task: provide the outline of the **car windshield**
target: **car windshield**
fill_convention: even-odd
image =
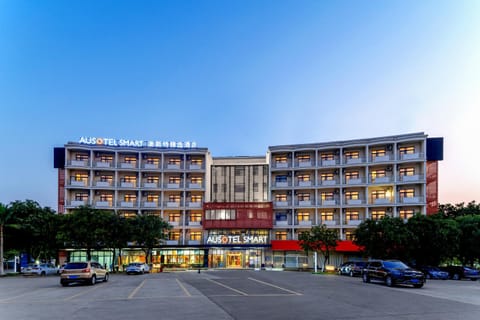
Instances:
[[[365,266],[365,262],[355,262],[354,264],[358,266]]]
[[[65,265],[64,269],[82,269],[87,268],[88,264],[87,263],[83,263],[79,262],[80,263],[69,263]]]
[[[141,266],[141,264],[139,263],[130,263],[129,266]]]
[[[385,267],[388,268],[401,269],[405,269],[409,267],[402,262],[400,261],[385,261],[384,264]]]

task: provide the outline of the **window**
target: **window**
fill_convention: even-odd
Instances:
[[[324,181],[333,181],[334,179],[334,174],[332,173],[322,173],[321,176],[321,180]]]
[[[287,195],[285,194],[276,194],[275,197],[275,201],[280,202],[286,202],[287,200]]]
[[[324,200],[334,200],[334,193],[332,192],[322,192],[321,195],[321,199]]]
[[[239,166],[235,167],[234,172],[235,176],[244,176],[245,172],[244,167],[237,167]]]
[[[135,183],[137,178],[136,176],[124,176],[121,181],[124,182],[131,183]]]
[[[283,156],[277,156],[275,157],[275,161],[277,164],[282,163],[286,163],[288,162],[287,157],[286,155],[281,155]]]
[[[415,152],[415,147],[413,146],[404,146],[399,148],[399,153],[400,155],[407,154],[414,154]]]
[[[334,221],[334,213],[330,211],[326,211],[328,212],[323,212],[321,213],[321,217],[322,221]]]
[[[299,212],[297,213],[298,221],[310,221],[310,213],[308,212]]]
[[[242,193],[245,192],[245,185],[243,184],[235,184],[234,188],[234,192],[238,193]]]
[[[310,199],[310,194],[308,193],[298,193],[297,196],[299,201],[309,201]]]
[[[194,176],[196,177],[191,177],[191,183],[196,184],[202,184],[203,180],[202,177],[198,176]]]
[[[287,240],[287,232],[285,231],[276,231],[275,234],[275,239],[278,240]]]
[[[201,213],[191,212],[189,216],[189,220],[192,222],[200,222],[202,218],[202,214]]]
[[[180,213],[170,213],[168,217],[168,221],[171,222],[180,222]]]
[[[175,202],[179,203],[181,198],[180,195],[169,195],[168,198],[168,202]]]
[[[386,197],[386,191],[384,190],[376,190],[372,191],[372,198],[375,199],[385,199]]]
[[[194,158],[191,160],[191,164],[194,165],[196,165],[201,166],[203,163],[203,159],[199,158]]]
[[[159,179],[158,177],[154,176],[149,176],[148,178],[147,176],[146,182],[149,183],[158,183]]]
[[[371,154],[373,158],[377,157],[381,157],[386,155],[386,150],[384,149],[375,149],[371,151]]]
[[[345,215],[346,221],[355,220],[360,220],[360,216],[358,211],[347,211]]]
[[[202,202],[202,195],[191,195],[191,202]]]
[[[87,193],[76,193],[75,196],[75,200],[78,201],[87,201],[89,196],[89,194]]]
[[[380,170],[373,170],[371,171],[371,175],[372,179],[383,177],[386,177],[386,170],[382,169],[378,169]]]
[[[259,167],[257,166],[253,166],[252,169],[252,173],[254,176],[259,175]]]
[[[170,184],[180,184],[181,180],[182,179],[178,176],[170,176],[168,182]]]
[[[414,210],[412,209],[401,209],[399,212],[399,217],[403,219],[408,219],[414,216]]]
[[[178,167],[181,163],[181,159],[179,158],[169,158],[168,160],[168,164],[171,165],[178,165]]]
[[[349,191],[345,192],[345,198],[349,200],[358,200],[359,198],[359,192],[357,191]]]
[[[106,201],[110,202],[113,201],[113,195],[111,194],[101,194],[99,197],[100,201]]]
[[[259,184],[257,183],[253,183],[253,192],[258,192],[259,190]]]
[[[147,164],[158,165],[159,163],[159,159],[157,158],[147,158],[146,161]]]
[[[324,161],[334,160],[334,153],[325,153],[321,154],[321,160]]]
[[[299,175],[297,176],[298,180],[299,181],[306,182],[310,181],[310,175],[306,174],[302,174],[304,175]]]
[[[297,156],[298,161],[301,162],[310,162],[310,155],[301,155]]]
[[[345,177],[346,181],[353,179],[358,179],[360,178],[359,171],[350,171],[345,173]]]
[[[112,162],[113,160],[113,156],[109,155],[101,155],[99,158],[100,162]]]
[[[147,202],[157,202],[159,199],[159,195],[153,194],[148,194],[146,200],[147,198]]]
[[[127,202],[135,202],[137,198],[138,197],[134,194],[128,194],[124,195],[124,201]]]
[[[378,220],[384,217],[385,217],[385,211],[383,210],[376,210],[372,211],[371,215],[371,219],[376,220]]]
[[[288,220],[287,215],[286,213],[277,213],[276,216],[276,221],[286,221]]]
[[[282,182],[287,182],[288,177],[285,175],[279,175],[275,177],[275,180],[277,183]]]
[[[399,192],[400,199],[401,198],[411,198],[415,196],[415,190],[413,188],[409,188],[407,189],[401,189]]]
[[[199,241],[200,241],[202,237],[202,233],[200,232],[196,232],[196,231],[194,232],[190,232],[190,240]]]
[[[206,220],[235,220],[236,218],[236,211],[232,209],[219,209],[215,210],[206,210],[205,215]]]
[[[111,183],[113,179],[113,176],[109,175],[101,175],[99,181],[103,182],[107,182]]]
[[[169,240],[177,240],[177,242],[180,238],[180,232],[176,231],[170,231],[169,234]]]
[[[126,156],[124,160],[125,163],[128,163],[135,164],[137,160],[136,157],[132,156]]]
[[[88,179],[88,174],[82,173],[76,173],[73,180],[76,181],[82,181],[86,182]]]
[[[345,240],[349,240],[351,241],[355,240],[355,233],[351,231],[345,231]]]
[[[345,158],[348,159],[358,159],[360,158],[360,154],[359,151],[346,151],[344,154]]]
[[[399,174],[401,176],[413,176],[415,173],[415,168],[413,167],[402,167],[401,169],[400,167]]]
[[[81,153],[77,153],[75,156],[75,160],[80,161],[87,161],[89,158],[88,154]]]

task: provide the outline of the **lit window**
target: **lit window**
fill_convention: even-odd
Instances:
[[[134,194],[128,194],[124,195],[124,201],[127,202],[135,202],[137,198],[138,197]]]
[[[309,201],[310,199],[310,194],[308,193],[299,193],[297,196],[299,201]]]
[[[103,182],[112,182],[113,178],[113,176],[109,175],[101,175],[100,177],[100,181]]]
[[[159,179],[159,177],[153,176],[148,176],[146,180],[148,184],[149,183],[158,183]]]
[[[148,194],[147,197],[147,201],[150,202],[157,202],[159,199],[159,195],[153,194]]]
[[[298,221],[309,221],[310,219],[310,213],[308,212],[298,212],[297,217],[298,217]]]
[[[385,199],[386,197],[386,191],[384,190],[376,190],[372,191],[372,198],[375,199]]]
[[[170,231],[169,234],[169,240],[177,240],[177,242],[180,238],[180,232],[176,231]]]
[[[287,240],[287,232],[285,231],[276,231],[275,234],[275,239],[278,240]]]
[[[372,179],[383,177],[386,177],[386,170],[382,169],[378,170],[375,170],[371,171],[371,175]]]
[[[191,177],[191,183],[196,184],[202,184],[203,180],[202,177],[198,177],[199,176],[195,177]]]
[[[346,221],[355,220],[360,220],[360,216],[358,211],[347,211],[345,215]]]
[[[191,202],[201,202],[202,200],[202,196],[200,195],[192,195],[191,198]]]
[[[275,197],[275,201],[281,202],[282,201],[287,201],[287,195],[285,194],[276,194]]]
[[[190,221],[193,222],[200,222],[202,218],[202,214],[200,213],[190,213],[189,218]]]
[[[287,156],[285,155],[281,155],[283,156],[277,156],[275,157],[275,161],[277,164],[280,163],[287,163],[288,159],[287,161]]]
[[[170,213],[168,217],[168,221],[171,222],[180,222],[180,214],[178,213]]]
[[[167,183],[172,184],[180,184],[181,180],[181,178],[177,176],[170,176],[169,178],[169,182]]]
[[[334,180],[334,174],[332,173],[322,173],[321,176],[321,180],[324,181],[330,181]]]
[[[146,161],[147,165],[148,164],[158,165],[159,163],[159,159],[157,158],[147,158]]]
[[[413,176],[415,173],[415,168],[413,167],[402,167],[404,168],[400,168],[399,173],[400,176]]]
[[[74,181],[82,181],[86,182],[88,179],[88,174],[82,173],[76,173],[74,176]]]
[[[413,146],[404,146],[399,148],[399,154],[414,154],[415,152],[415,147]]]
[[[297,156],[298,161],[301,162],[310,162],[310,155],[301,155]]]
[[[408,188],[410,189],[401,189],[399,192],[400,199],[401,198],[410,198],[415,196],[415,190],[412,188]]]
[[[125,163],[128,163],[135,164],[137,160],[136,157],[130,156],[126,156],[124,160]]]
[[[111,194],[101,194],[99,197],[100,201],[106,201],[110,202],[113,201],[113,195]]]
[[[136,181],[136,176],[125,176],[122,180],[122,182],[133,183],[137,182]]]
[[[99,158],[100,162],[112,162],[113,160],[113,156],[109,155],[101,155]]]
[[[203,163],[203,159],[199,158],[194,158],[191,160],[191,164],[194,165],[196,165],[201,166]]]
[[[304,175],[298,175],[297,177],[299,181],[306,182],[310,181],[310,175],[306,174]]]
[[[190,240],[200,241],[202,237],[202,233],[200,232],[190,232]]]
[[[381,157],[386,155],[386,150],[384,149],[375,149],[371,151],[372,158],[373,157]]]
[[[351,241],[355,240],[355,233],[352,231],[345,231],[345,240],[349,240]]]
[[[383,210],[375,210],[371,212],[371,219],[376,220],[378,220],[384,217],[385,217],[385,211]]]
[[[399,211],[399,217],[403,219],[408,219],[414,216],[414,210],[412,209],[403,209]]]
[[[345,198],[349,200],[358,200],[359,198],[359,192],[357,191],[349,191],[345,192]]]
[[[321,195],[321,199],[324,200],[334,200],[334,193],[332,192],[322,192]]]
[[[321,214],[321,217],[322,221],[333,221],[334,219],[334,213],[330,211],[326,212],[322,212]]]
[[[89,195],[87,194],[89,193],[76,193],[75,196],[75,200],[78,201],[84,201],[88,200]]]
[[[168,197],[168,201],[171,202],[175,202],[179,203],[181,198],[180,195],[169,195]]]
[[[348,159],[356,159],[360,158],[360,153],[357,151],[346,151],[344,154],[345,158]]]
[[[76,155],[75,153],[75,160],[80,161],[87,161],[89,158],[88,154],[81,153],[77,153]]]
[[[325,153],[321,154],[321,160],[324,161],[334,160],[334,153]]]
[[[359,171],[350,171],[345,173],[345,177],[347,181],[351,179],[359,179],[360,175],[359,176]]]
[[[168,164],[171,165],[180,165],[181,163],[181,159],[179,158],[172,158],[168,159]]]

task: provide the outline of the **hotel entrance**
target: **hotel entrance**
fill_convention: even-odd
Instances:
[[[242,268],[243,266],[243,256],[242,252],[236,251],[230,251],[232,252],[227,252],[227,260],[226,267],[229,268]]]

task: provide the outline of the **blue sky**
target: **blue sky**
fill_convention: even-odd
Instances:
[[[0,160],[0,203],[29,199],[57,209],[57,174],[53,167],[53,148],[83,136],[100,136],[152,140],[196,141],[199,146],[209,148],[213,156],[264,155],[270,145],[319,142],[418,132],[445,137],[445,159],[440,165],[440,203],[479,201],[480,175],[476,161],[480,156],[477,131],[480,106],[480,2],[475,0],[305,1],[260,0],[202,1],[42,1],[0,0],[0,142],[3,150]]]

